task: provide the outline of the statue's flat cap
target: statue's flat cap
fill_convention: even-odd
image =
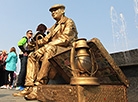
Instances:
[[[57,4],[53,6],[48,10],[51,11],[56,8],[64,8],[65,10],[65,6],[63,5]]]

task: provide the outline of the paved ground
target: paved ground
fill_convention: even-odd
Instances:
[[[32,100],[34,101],[27,101],[23,98],[25,97],[15,97],[11,94],[14,93],[20,92],[15,90],[16,89],[9,90],[11,89],[0,89],[0,102],[40,102],[36,100],[37,101]]]

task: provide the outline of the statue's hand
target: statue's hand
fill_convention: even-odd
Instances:
[[[45,48],[43,47],[41,48],[40,48],[34,52],[34,56],[39,59],[42,57],[45,52]]]
[[[37,53],[34,53],[36,57],[36,58],[40,59],[42,55],[41,54],[36,52]]]
[[[48,43],[48,39],[49,38],[45,37],[43,39],[44,44],[47,44]]]

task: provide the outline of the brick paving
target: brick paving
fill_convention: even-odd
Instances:
[[[10,90],[11,89],[0,89],[0,102],[40,102],[36,100],[28,101],[23,98],[25,97],[15,97],[11,94],[14,93],[20,92],[14,89]]]

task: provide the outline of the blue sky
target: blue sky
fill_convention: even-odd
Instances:
[[[55,20],[51,17],[51,13],[49,12],[49,8],[54,5],[57,4],[61,4],[65,5],[66,9],[65,8],[66,16],[69,18],[73,19],[77,27],[78,33],[79,38],[85,38],[89,40],[95,37],[99,39],[109,53],[117,52],[122,50],[121,46],[116,49],[114,48],[113,37],[112,29],[111,12],[110,10],[112,5],[116,11],[118,16],[121,12],[122,13],[125,19],[126,25],[127,23],[126,29],[126,33],[128,49],[122,49],[125,50],[137,49],[138,45],[138,31],[136,28],[135,20],[134,1],[132,0],[0,0],[0,50],[6,50],[8,53],[12,46],[16,47],[17,51],[19,50],[17,46],[18,41],[24,36],[26,35],[26,30],[31,29],[35,34],[36,27],[41,23],[45,24],[49,29],[55,22]]]

